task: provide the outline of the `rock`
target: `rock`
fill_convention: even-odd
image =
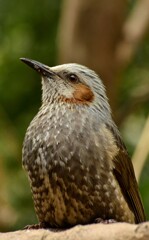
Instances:
[[[83,226],[79,225],[67,230],[56,232],[48,230],[41,229],[37,230],[21,230],[13,232],[1,233],[0,234],[0,240],[54,240],[68,240],[66,239],[73,240],[120,240],[149,240],[149,222],[145,222],[137,225],[133,224],[124,223],[102,224],[95,224],[85,225]]]

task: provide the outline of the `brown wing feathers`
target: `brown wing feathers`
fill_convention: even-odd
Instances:
[[[114,157],[113,162],[114,163],[113,172],[122,190],[124,196],[129,205],[130,209],[134,212],[135,218],[136,223],[142,222],[146,220],[144,210],[141,199],[138,189],[138,185],[136,180],[134,171],[132,163],[124,144],[121,139],[118,133],[115,129],[110,126],[106,126],[111,130],[116,141],[116,143],[119,148],[119,150],[118,154]]]

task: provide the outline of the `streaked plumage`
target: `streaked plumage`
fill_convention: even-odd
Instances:
[[[91,70],[83,66],[76,64],[66,64],[50,68],[47,66],[35,61],[27,59],[20,59],[39,72],[42,76],[42,105],[39,111],[28,127],[25,137],[23,147],[23,165],[28,173],[34,201],[35,209],[39,222],[46,226],[55,227],[66,227],[78,224],[84,224],[94,222],[96,218],[101,218],[104,220],[113,219],[117,221],[123,222],[137,223],[145,221],[145,216],[136,181],[132,164],[118,131],[111,117],[111,113],[105,92],[104,86],[98,76]]]

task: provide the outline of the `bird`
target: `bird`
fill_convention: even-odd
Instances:
[[[80,64],[71,63],[50,67],[40,62],[25,57],[20,60],[39,73],[42,79],[42,103],[38,112],[31,122],[26,132],[23,144],[22,157],[23,166],[27,173],[32,191],[35,210],[39,223],[34,225],[38,228],[68,228],[80,224],[121,222],[136,223],[144,222],[146,219],[144,210],[137,183],[133,166],[127,150],[117,127],[112,118],[111,110],[106,93],[105,87],[99,76],[92,70]]]

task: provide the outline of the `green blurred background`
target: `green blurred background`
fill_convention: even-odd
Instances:
[[[7,231],[19,229],[28,224],[36,223],[37,221],[34,211],[30,189],[27,177],[25,173],[22,169],[21,156],[22,143],[26,129],[33,117],[37,112],[40,105],[41,97],[41,88],[40,77],[33,71],[20,62],[19,57],[26,57],[40,61],[50,66],[65,62],[75,61],[87,65],[97,71],[102,76],[103,80],[108,78],[102,71],[102,59],[98,61],[96,57],[96,64],[91,65],[91,61],[82,60],[79,55],[74,57],[73,54],[67,57],[63,52],[67,53],[67,45],[64,39],[74,35],[70,32],[80,26],[79,20],[71,29],[65,29],[64,23],[74,21],[73,15],[77,13],[77,9],[72,6],[67,7],[68,1],[62,2],[62,0],[45,0],[41,2],[33,0],[20,1],[0,0],[0,231]],[[119,83],[118,87],[111,79],[110,90],[106,80],[107,90],[116,93],[115,103],[112,103],[112,99],[109,95],[111,105],[113,106],[113,114],[119,127],[130,154],[132,155],[136,147],[149,112],[149,34],[147,30],[137,47],[134,55],[127,64],[121,65],[115,75]],[[147,159],[140,180],[140,188],[148,219],[149,217],[149,159]],[[119,27],[121,28],[138,1],[126,1],[124,16]],[[92,7],[96,7],[97,1],[86,1],[88,5],[82,13],[88,14],[90,7],[89,2]],[[81,38],[82,42],[88,40],[90,36],[90,32],[85,38]],[[88,45],[83,44],[89,49],[92,42],[88,41]],[[76,43],[79,40],[74,38],[72,42]],[[131,100],[135,102],[130,108]],[[106,72],[110,69],[107,65]],[[78,51],[74,47],[74,53]],[[113,3],[114,9],[117,5]],[[82,33],[78,31],[80,37]],[[99,37],[104,37],[104,33]],[[105,52],[110,51],[106,48]],[[64,18],[68,18],[67,22]],[[84,20],[88,23],[88,19]],[[99,69],[95,66],[99,65]]]

